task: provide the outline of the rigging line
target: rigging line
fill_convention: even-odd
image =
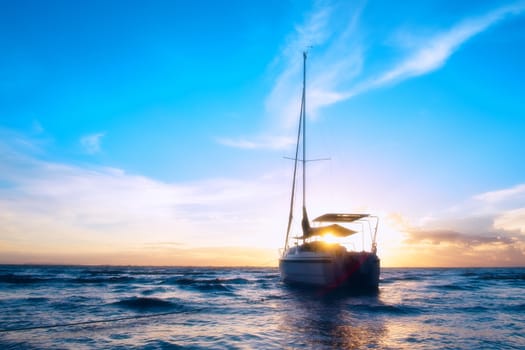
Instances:
[[[303,179],[302,183],[303,189],[303,211],[305,210],[306,202],[306,154],[306,105],[306,65],[307,53],[305,50],[303,53],[303,81],[302,104],[302,118],[303,140],[302,146],[303,150],[303,158],[302,163]]]
[[[159,313],[153,314],[141,315],[127,316],[118,318],[114,318],[97,320],[93,320],[77,322],[58,324],[48,325],[34,326],[15,328],[0,329],[0,333],[14,332],[23,331],[35,330],[40,329],[47,329],[85,325],[105,323],[115,322],[127,320],[138,319],[150,318],[170,315],[177,314],[181,314],[181,311],[173,311],[171,312]]]
[[[302,110],[303,112],[303,106],[304,100],[301,103],[301,111],[299,120],[299,124],[297,138],[296,149],[294,161],[294,170],[293,175],[292,188],[290,206],[289,218],[286,235],[284,250],[286,250],[288,243],[289,235],[293,218],[293,210],[295,194],[296,179],[299,147],[300,138],[301,134],[301,128],[303,115]]]
[[[293,173],[292,188],[292,193],[290,201],[290,213],[288,216],[288,226],[286,230],[286,238],[284,242],[284,252],[288,246],[288,239],[290,235],[290,229],[292,225],[293,215],[293,206],[295,195],[295,185],[297,174],[297,162],[299,159],[299,145],[301,138],[301,126],[304,126],[304,118],[305,100],[304,96],[305,90],[303,81],[303,95],[301,99],[301,110],[299,116],[299,127],[297,131],[297,142],[295,148],[295,153]],[[303,206],[304,204],[304,161],[303,163]],[[304,52],[303,55],[305,61],[304,65],[306,66],[306,52]],[[303,135],[303,149],[304,147],[304,133]],[[304,153],[303,156],[304,159]]]

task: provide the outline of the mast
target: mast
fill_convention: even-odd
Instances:
[[[305,167],[306,163],[305,130],[305,109],[306,77],[306,62],[307,54],[305,50],[303,53],[303,84],[300,114],[297,136],[296,148],[294,160],[294,168],[292,184],[289,217],[283,254],[288,247],[288,242],[291,225],[293,218],[293,213],[295,193],[296,180],[299,151],[299,147],[301,142],[301,133],[303,134],[302,147],[302,151],[303,155],[302,160],[303,193],[302,195],[303,215],[303,222],[306,214],[305,199],[305,178],[306,172]]]
[[[306,63],[307,53],[305,50],[303,53],[303,83],[302,104],[301,102],[302,109],[301,113],[302,129],[302,181],[303,188],[302,201],[302,217],[301,224],[303,233],[303,237],[305,237],[309,234],[310,230],[310,225],[307,213],[306,206],[306,144]]]
[[[306,192],[306,183],[305,185],[306,179],[306,117],[305,112],[306,108],[305,103],[306,105],[306,100],[305,96],[306,92],[306,62],[307,54],[305,50],[303,53],[303,84],[302,101],[301,106],[302,104],[302,128],[303,132],[302,153],[302,162],[303,194],[302,199],[303,211],[306,212],[306,196],[305,198]]]

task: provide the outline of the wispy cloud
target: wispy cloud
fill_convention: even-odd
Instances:
[[[524,2],[496,9],[480,17],[470,18],[463,21],[449,29],[437,34],[425,41],[423,45],[417,47],[410,52],[407,57],[396,64],[390,69],[378,77],[367,82],[360,86],[354,91],[347,93],[346,97],[351,97],[357,93],[396,82],[426,74],[436,70],[443,66],[452,55],[456,51],[468,40],[481,33],[510,15],[516,15],[522,13],[525,8]]]
[[[101,150],[101,145],[102,139],[105,135],[105,133],[103,132],[97,132],[99,133],[94,133],[83,136],[80,139],[80,144],[83,148],[86,153],[91,154],[95,154],[100,152]]]
[[[363,6],[359,3],[347,4],[342,10],[339,4],[318,3],[307,17],[304,22],[296,27],[295,31],[291,36],[280,57],[283,64],[272,89],[268,95],[265,102],[267,113],[280,128],[289,129],[295,125],[298,117],[301,91],[303,62],[301,52],[311,50],[317,64],[307,66],[307,114],[311,117],[315,117],[319,108],[335,103],[346,97],[336,90],[341,83],[350,81],[361,72],[363,60],[363,50],[357,34],[359,19]]]
[[[398,42],[400,51],[405,53],[385,60],[384,71],[365,70],[371,49],[361,22],[362,13],[366,10],[365,2],[351,4],[343,2],[318,2],[304,20],[289,37],[279,57],[274,60],[272,67],[277,70],[274,84],[265,101],[266,113],[271,128],[265,134],[272,135],[293,131],[299,115],[302,77],[302,59],[301,52],[312,45],[311,57],[315,57],[315,64],[309,65],[307,71],[307,114],[309,118],[317,118],[322,108],[351,98],[368,91],[430,73],[442,67],[466,42],[507,18],[522,14],[525,9],[525,3],[521,2],[495,9],[481,16],[466,18],[449,27],[413,41],[407,48],[406,42]],[[251,149],[263,147],[265,143],[248,137],[241,137],[237,139],[220,139],[220,143],[227,146]],[[412,33],[411,37],[418,38],[417,33]],[[391,32],[395,32],[397,28],[392,28]],[[277,147],[265,147],[273,149]]]
[[[500,190],[487,192],[474,196],[474,199],[484,202],[489,203],[496,203],[517,198],[522,198],[525,202],[525,184],[521,184],[515,186],[511,188]]]
[[[271,125],[262,136],[253,137],[225,138],[219,139],[220,143],[227,146],[249,149],[280,149],[288,147],[293,141],[293,137],[274,136],[289,133],[296,127],[300,109],[303,64],[301,52],[310,50],[315,54],[316,64],[308,67],[307,79],[308,83],[307,96],[307,114],[309,118],[314,118],[318,115],[317,111],[322,107],[335,103],[346,97],[336,89],[341,82],[350,81],[360,73],[363,61],[362,56],[362,49],[356,35],[357,25],[363,5],[359,3],[346,4],[344,9],[340,9],[339,4],[328,2],[317,2],[311,12],[306,15],[303,22],[296,25],[294,32],[290,34],[280,54],[271,64],[275,72],[274,85],[266,97],[265,102],[265,114],[269,121],[267,125]],[[341,13],[344,20],[334,20],[335,17],[341,17]]]

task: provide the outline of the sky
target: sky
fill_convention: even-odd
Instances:
[[[379,215],[378,252],[383,266],[525,266],[525,86],[525,1],[271,1],[267,1],[36,1],[0,1],[0,263],[275,266],[286,234],[293,163],[283,157],[293,157],[300,105],[302,77],[302,52],[307,50],[307,157],[331,159],[308,164],[306,204],[311,218],[329,212],[364,212]],[[298,232],[300,215],[295,214],[294,232]]]

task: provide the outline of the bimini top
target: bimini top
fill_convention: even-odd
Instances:
[[[336,224],[317,227],[311,227],[308,218],[306,209],[303,205],[303,216],[301,224],[303,231],[303,235],[298,237],[293,237],[296,239],[306,239],[315,236],[323,236],[329,234],[338,237],[346,237],[359,232]],[[313,220],[316,222],[352,222],[368,216],[370,214],[325,214]]]
[[[369,214],[343,214],[333,213],[329,213],[318,217],[312,221],[317,222],[353,222],[369,216]]]

